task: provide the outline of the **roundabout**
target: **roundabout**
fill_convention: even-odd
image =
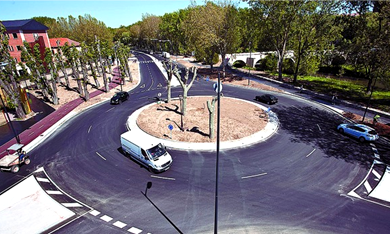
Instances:
[[[184,131],[180,130],[180,115],[176,109],[168,107],[166,103],[159,104],[153,103],[145,106],[137,110],[128,118],[126,123],[128,130],[134,134],[154,142],[159,141],[168,148],[190,150],[202,150],[211,151],[216,150],[215,140],[210,140],[207,133],[208,115],[207,110],[195,106],[195,104],[201,102],[205,105],[200,104],[201,107],[207,105],[205,100],[211,100],[213,97],[189,97],[189,108],[201,113],[195,122],[194,113],[189,113],[185,119],[187,127]],[[225,131],[224,138],[221,139],[220,150],[234,149],[240,147],[246,147],[261,142],[265,141],[277,132],[279,123],[277,115],[268,108],[253,102],[235,98],[225,97],[221,99],[222,116],[223,114],[223,106],[230,106],[230,109],[238,108],[237,112],[230,113],[230,117],[236,115],[239,120],[241,116],[247,116],[247,121],[241,120],[240,124],[236,124],[227,117],[224,119],[226,124],[221,126],[222,131]],[[176,131],[187,137],[185,140],[177,140],[174,138],[178,138]],[[175,132],[171,134],[168,125],[174,123]],[[238,139],[230,140],[233,136],[239,135],[241,133],[245,134]],[[247,111],[239,116],[240,111]],[[177,107],[177,104],[173,101],[172,105]],[[171,140],[169,135],[174,135]],[[151,116],[147,120],[145,116]],[[229,112],[228,107],[225,113]],[[155,130],[160,128],[160,132]],[[202,128],[197,127],[202,125]]]

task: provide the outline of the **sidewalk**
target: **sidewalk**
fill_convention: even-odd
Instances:
[[[19,136],[21,143],[25,145],[24,150],[27,152],[43,141],[45,139],[60,126],[74,115],[69,115],[74,109],[86,101],[81,97],[79,98],[74,100],[67,103],[57,110],[48,115],[44,118],[36,123],[26,130],[22,132]],[[6,149],[13,145],[13,144],[17,143],[15,137],[6,143],[0,146],[0,158],[6,155]],[[119,86],[119,73],[117,68],[114,68],[112,81],[109,85],[110,90],[118,86]],[[89,94],[91,99],[105,92],[99,89]]]

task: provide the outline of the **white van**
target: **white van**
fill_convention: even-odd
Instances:
[[[151,142],[150,139],[143,139],[130,131],[121,134],[121,146],[124,152],[128,154],[135,160],[144,166],[150,171],[155,173],[162,172],[168,170],[172,162],[172,158],[170,154],[166,150],[162,144],[158,142]]]

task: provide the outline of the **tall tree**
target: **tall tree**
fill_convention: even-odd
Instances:
[[[15,78],[16,71],[16,67],[15,60],[11,58],[8,49],[8,39],[5,34],[6,30],[3,24],[0,21],[0,60],[6,65],[0,69],[0,87],[4,90],[6,94],[8,99],[15,108],[17,117],[22,118],[26,118],[26,112],[23,108],[19,92],[20,88],[20,84],[18,84]]]
[[[278,79],[282,80],[283,63],[287,50],[287,45],[293,32],[293,27],[298,17],[298,12],[307,1],[299,1],[285,0],[275,1],[253,0],[243,0],[248,3],[256,13],[261,20],[262,36],[265,37],[265,40],[272,44],[273,47],[276,52],[278,59]]]
[[[176,68],[174,71],[174,72],[183,90],[183,101],[182,108],[181,112],[184,117],[186,113],[186,108],[188,92],[196,78],[197,74],[197,68],[195,67],[191,67],[191,69],[187,68],[186,69],[186,73],[183,78]],[[193,76],[191,80],[189,82],[190,76],[190,72],[193,73]]]
[[[297,16],[292,28],[293,33],[290,39],[290,46],[294,51],[295,64],[294,75],[294,82],[297,81],[298,74],[302,73],[303,74],[309,72],[310,63],[316,60],[325,51],[332,50],[333,45],[331,42],[335,41],[340,34],[340,28],[335,25],[335,13],[339,11],[340,2],[332,1],[306,1],[297,12]],[[314,69],[318,67],[314,65]]]

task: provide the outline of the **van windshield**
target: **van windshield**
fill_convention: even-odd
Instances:
[[[159,159],[157,158],[165,154],[166,151],[161,144],[161,143],[149,149],[148,151],[153,160]]]

